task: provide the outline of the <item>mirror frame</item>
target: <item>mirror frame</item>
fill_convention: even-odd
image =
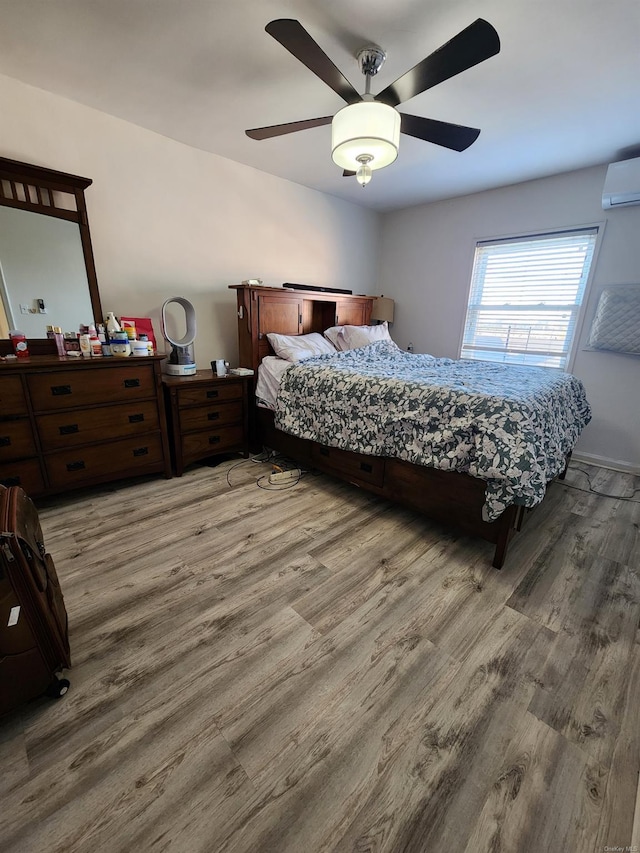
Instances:
[[[84,190],[93,183],[91,179],[9,159],[0,157],[0,205],[24,210],[76,222],[79,228],[93,317],[96,324],[104,322],[89,228]],[[29,350],[34,354],[55,352],[55,342],[46,338],[29,340]],[[12,351],[10,340],[0,340],[0,354],[5,354]],[[59,206],[62,201],[74,206]]]

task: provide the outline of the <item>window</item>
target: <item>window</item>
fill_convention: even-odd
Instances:
[[[569,358],[595,247],[598,228],[594,227],[517,238],[478,242],[476,248],[461,354],[462,358],[565,369]]]

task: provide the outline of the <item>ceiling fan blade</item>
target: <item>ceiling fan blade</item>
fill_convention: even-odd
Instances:
[[[468,127],[402,113],[401,118],[401,132],[434,144],[458,151],[462,151],[469,147],[479,137],[480,129]]]
[[[272,126],[250,129],[245,131],[246,135],[255,140],[262,140],[284,135],[295,132],[330,124],[332,120],[332,116],[318,118],[286,123]]]
[[[483,19],[479,18],[377,95],[375,99],[394,107],[498,53],[500,49],[500,38],[493,26]]]
[[[265,28],[267,32],[349,104],[355,103],[362,100],[360,95],[298,21],[293,19],[278,19],[268,23]]]
[[[346,171],[346,168],[343,172],[343,177],[349,177],[357,175],[355,171],[347,170]]]

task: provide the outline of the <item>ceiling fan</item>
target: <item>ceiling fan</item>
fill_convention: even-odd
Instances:
[[[376,45],[364,47],[357,53],[357,60],[366,79],[365,93],[360,95],[299,22],[293,19],[277,19],[266,25],[266,31],[346,101],[347,105],[334,115],[247,130],[246,134],[253,139],[262,140],[325,125],[332,124],[332,160],[344,169],[344,175],[355,175],[363,187],[370,180],[372,171],[390,165],[397,157],[400,132],[457,151],[463,151],[475,141],[480,133],[479,129],[397,112],[396,106],[498,53],[501,47],[497,31],[486,20],[479,18],[375,96],[370,93],[371,78],[380,70],[386,58],[384,51]]]

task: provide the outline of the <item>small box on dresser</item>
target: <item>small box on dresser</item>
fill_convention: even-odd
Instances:
[[[195,375],[182,377],[163,376],[173,467],[177,476],[181,476],[186,466],[199,460],[223,453],[241,452],[246,458],[249,454],[248,408],[249,389],[254,377],[229,375],[221,377],[214,376],[210,370],[198,370]]]

